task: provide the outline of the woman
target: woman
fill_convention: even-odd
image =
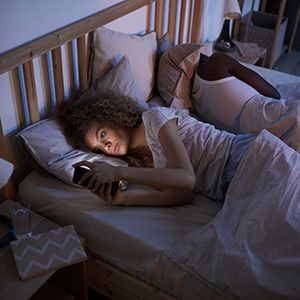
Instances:
[[[145,205],[166,206],[183,204],[189,202],[193,199],[193,193],[200,193],[217,200],[223,199],[231,179],[238,164],[250,143],[254,140],[254,136],[244,135],[237,136],[214,128],[214,126],[200,122],[189,116],[188,110],[178,110],[162,107],[158,107],[143,111],[128,98],[112,94],[105,94],[86,101],[64,103],[57,114],[57,118],[69,143],[74,147],[87,149],[109,155],[128,158],[127,156],[132,150],[136,153],[142,153],[141,157],[150,152],[150,158],[153,162],[154,168],[147,168],[149,163],[143,165],[139,162],[140,168],[114,167],[105,163],[78,162],[75,166],[86,166],[92,170],[82,177],[82,182],[90,178],[88,188],[109,203],[124,205]],[[141,196],[130,195],[119,191],[112,197],[110,193],[111,183],[121,180],[154,187],[158,192]]]
[[[255,134],[259,133],[262,129],[266,129],[283,140],[290,146],[299,152],[300,150],[300,142],[298,137],[300,134],[300,101],[293,99],[280,99],[280,94],[276,88],[269,83],[257,73],[241,64],[231,57],[223,53],[216,53],[211,56],[202,60],[198,67],[193,84],[192,97],[192,101],[195,112],[206,122],[213,124],[219,129],[235,133],[250,133]]]

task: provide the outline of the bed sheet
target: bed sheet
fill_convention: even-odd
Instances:
[[[242,299],[272,299],[285,300],[300,299],[300,258],[299,254],[300,244],[300,224],[299,220],[300,210],[300,188],[299,184],[300,174],[300,154],[264,129],[249,148],[237,170],[227,193],[223,207],[213,221],[190,232],[168,251],[169,256],[180,265],[192,273],[206,278],[223,289],[232,293]]]
[[[273,85],[289,84],[295,82],[300,82],[300,77],[290,74],[262,67],[254,65],[242,63],[242,64],[260,74],[262,77]]]
[[[30,203],[33,210],[47,218],[63,226],[73,224],[80,235],[86,239],[88,249],[110,262],[138,278],[151,284],[181,299],[198,300],[200,295],[205,295],[206,299],[215,299],[216,295],[225,299],[234,299],[228,294],[224,293],[205,280],[200,280],[187,272],[169,259],[164,252],[191,230],[211,221],[222,207],[222,203],[210,200],[198,194],[193,203],[183,206],[168,208],[140,207],[124,207],[110,206],[91,193],[83,189],[70,186],[60,181],[46,172],[32,171],[19,186],[19,195],[21,200]],[[135,185],[134,190],[137,191],[140,187]]]

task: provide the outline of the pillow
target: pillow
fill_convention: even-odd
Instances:
[[[113,165],[127,165],[126,162],[118,158],[108,157],[103,154],[97,154],[80,150],[74,149],[68,144],[57,122],[53,119],[45,119],[26,128],[16,135],[22,138],[23,143],[37,163],[44,169],[68,184],[75,185],[72,181],[74,169],[72,165],[76,162],[83,160],[93,161],[97,160],[104,161]],[[93,97],[100,93],[107,92],[112,90],[116,93],[123,95],[128,96],[142,108],[146,109],[150,107],[144,100],[135,83],[128,59],[125,55],[104,77],[99,78],[93,82],[92,86],[77,100],[82,100],[87,101],[89,97]]]
[[[201,46],[197,44],[180,44],[171,48],[163,54],[160,60],[157,77],[158,90],[161,96],[168,106],[179,108],[191,108],[192,104],[190,97],[191,80],[193,79],[194,72],[198,65],[200,57],[200,50]]]
[[[169,36],[168,32],[159,38],[157,38],[157,49],[155,65],[155,82],[153,90],[153,96],[155,96],[159,95],[157,84],[157,78],[158,68],[161,56],[163,55],[163,53],[170,49],[173,46]],[[165,106],[164,102],[163,105],[164,106]]]
[[[95,80],[92,85],[82,97],[86,98],[95,96],[95,95],[111,91],[121,95],[128,96],[137,104],[144,110],[150,107],[144,99],[135,82],[127,56],[123,56],[117,64],[110,70],[108,74]]]
[[[149,33],[142,36],[138,35],[130,35],[108,29],[104,27],[100,27],[94,32],[93,49],[93,58],[91,62],[91,72],[92,80],[106,73],[111,69],[113,60],[121,56],[126,55],[130,63],[135,81],[145,100],[149,100],[152,95],[152,91],[154,83],[154,72],[157,46],[156,33],[154,32]]]
[[[164,35],[157,39],[157,49],[156,60],[157,68],[159,63],[162,54],[168,50],[173,46],[169,36],[168,32],[164,34]]]
[[[56,176],[56,177],[69,184],[77,186],[72,181],[74,169],[72,165],[77,162],[82,160],[93,161],[104,161],[113,165],[120,165],[127,166],[126,162],[120,159],[106,156],[102,154],[97,154],[80,150],[73,149],[66,141],[57,122],[53,119],[46,119],[29,126],[17,134],[22,140],[27,149],[38,164],[47,171]]]

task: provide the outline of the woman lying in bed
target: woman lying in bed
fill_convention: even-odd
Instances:
[[[128,98],[110,94],[105,94],[87,101],[75,102],[65,102],[61,107],[57,115],[58,120],[69,143],[76,148],[83,148],[113,156],[124,157],[132,150],[147,154],[150,148],[154,168],[149,168],[149,163],[140,168],[128,167],[115,167],[105,163],[81,161],[74,166],[85,166],[91,169],[81,180],[82,182],[89,178],[88,188],[107,202],[111,204],[126,205],[142,205],[167,206],[183,204],[189,202],[193,199],[193,193],[201,193],[213,199],[219,200],[223,199],[236,170],[246,151],[256,138],[252,135],[236,135],[215,129],[212,125],[199,121],[189,116],[188,110],[179,110],[163,107],[156,107],[144,111],[138,107]],[[141,196],[129,196],[119,191],[111,197],[111,183],[120,180],[156,187],[158,192]]]
[[[195,112],[206,122],[213,124],[218,128],[235,133],[250,133],[257,134],[264,128],[284,140],[288,145],[300,152],[300,101],[293,99],[280,99],[280,94],[277,89],[270,84],[257,73],[244,66],[234,59],[227,55],[222,53],[216,53],[199,63],[193,86],[192,95],[192,101]]]

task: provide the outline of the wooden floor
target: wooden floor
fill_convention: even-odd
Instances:
[[[273,69],[283,72],[295,75],[300,76],[300,51],[293,50],[289,53],[283,53],[281,57],[276,61],[273,67]]]

